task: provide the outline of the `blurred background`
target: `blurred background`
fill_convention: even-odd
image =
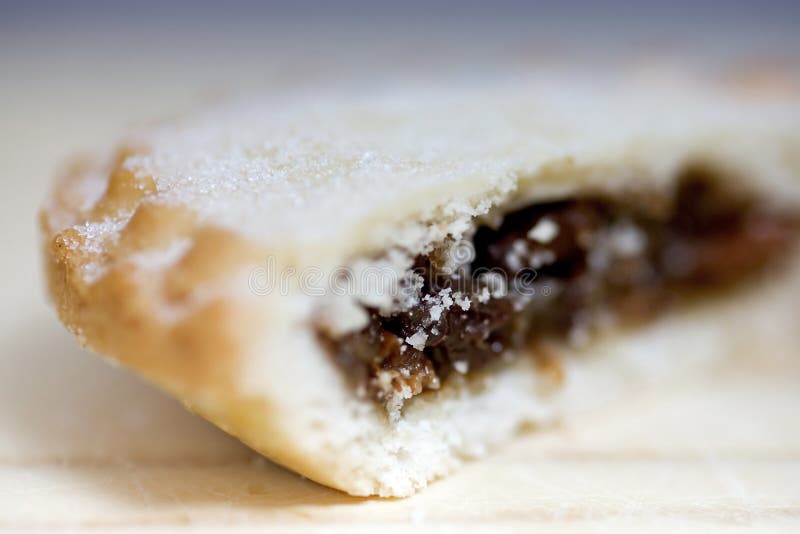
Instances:
[[[204,103],[237,94],[318,85],[387,84],[411,78],[492,76],[493,72],[536,69],[568,62],[595,67],[693,64],[698,70],[740,76],[751,68],[796,67],[800,44],[800,3],[792,0],[635,2],[626,0],[527,2],[522,0],[369,2],[365,0],[272,2],[240,1],[52,1],[0,2],[0,240],[2,244],[0,322],[0,527],[48,524],[136,524],[136,520],[175,522],[205,516],[190,509],[192,503],[215,504],[215,519],[252,517],[270,513],[268,505],[293,506],[339,503],[343,497],[303,481],[267,463],[254,472],[252,453],[148,386],[77,348],[46,304],[40,266],[36,214],[51,180],[75,154],[104,150],[129,126],[179,114]],[[734,406],[753,426],[707,430],[713,424],[681,394],[643,405],[660,416],[658,425],[627,426],[618,421],[593,447],[627,442],[635,450],[658,451],[660,434],[672,428],[696,436],[709,431],[711,449],[733,443],[790,457],[800,450],[800,437],[781,434],[797,426],[785,411],[770,410],[770,405],[800,405],[795,381],[783,386],[771,381],[769,396],[759,389],[721,390],[716,397],[698,389],[715,406]],[[795,484],[793,492],[780,485],[773,493],[786,499],[768,502],[796,518],[800,475],[796,461],[790,469],[777,465],[753,476]],[[627,493],[617,501],[602,488],[578,484],[576,493],[561,497],[605,510],[629,506]],[[701,488],[717,471],[700,476],[676,468],[674,475],[684,487]],[[550,489],[541,493],[541,510],[554,509],[547,499],[572,471],[553,471]],[[723,483],[717,496],[726,507],[745,499]],[[563,443],[544,441],[544,448],[564,449]],[[416,513],[413,504],[401,504],[402,514]],[[236,509],[237,502],[253,506],[251,510]]]

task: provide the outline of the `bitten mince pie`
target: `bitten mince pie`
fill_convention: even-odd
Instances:
[[[800,294],[800,106],[793,92],[755,95],[711,82],[566,75],[481,83],[395,86],[390,89],[312,89],[231,103],[130,134],[109,158],[77,164],[57,182],[41,214],[49,288],[62,322],[89,348],[125,364],[178,397],[188,407],[273,460],[314,480],[355,495],[407,496],[526,428],[633,395],[632,391],[715,361],[734,362],[739,354],[800,354],[797,314]]]

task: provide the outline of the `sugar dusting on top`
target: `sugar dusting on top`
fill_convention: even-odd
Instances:
[[[129,157],[124,165],[140,177],[154,177],[162,200],[191,206],[216,223],[235,228],[251,237],[269,241],[300,238],[321,239],[362,220],[367,212],[403,210],[404,200],[422,190],[450,188],[453,201],[459,201],[459,184],[469,176],[509,189],[513,171],[527,154],[541,151],[535,138],[520,144],[507,109],[465,121],[443,109],[433,115],[429,112],[451,104],[431,94],[409,108],[410,102],[395,101],[392,97],[361,105],[351,99],[309,105],[309,101],[249,102],[213,110],[178,125],[146,134],[144,144],[152,148],[148,153]],[[489,138],[482,134],[487,127],[497,133]]]
[[[752,110],[696,86],[671,88],[592,78],[592,83],[568,77],[509,79],[491,85],[461,84],[433,87],[412,86],[380,91],[323,89],[228,104],[132,135],[125,146],[133,148],[122,165],[140,179],[152,179],[157,189],[153,202],[188,206],[197,213],[200,223],[232,229],[246,238],[295,254],[316,250],[313,243],[352,257],[398,246],[417,253],[436,240],[468,230],[471,221],[519,190],[521,181],[531,179],[556,161],[575,165],[606,165],[610,153],[618,159],[640,153],[649,141],[673,142],[702,127],[710,131],[764,115],[764,109]],[[558,230],[544,221],[530,232],[543,243],[554,238]],[[119,230],[101,222],[95,230],[105,233]],[[657,163],[667,172],[670,160]],[[569,180],[570,187],[580,187],[579,180]],[[680,149],[663,152],[681,156]]]
[[[82,253],[87,255],[90,259],[82,265],[82,275],[85,281],[90,283],[100,277],[104,273],[102,253],[108,247],[109,241],[115,240],[118,233],[127,223],[127,219],[118,219],[107,217],[97,222],[86,222],[75,226],[79,238],[65,243],[67,247],[75,249],[80,248]]]
[[[324,238],[364,219],[368,213],[406,211],[412,195],[418,212],[440,206],[447,200],[456,210],[467,209],[465,184],[473,179],[484,189],[513,187],[513,177],[534,170],[545,161],[566,156],[580,148],[587,152],[600,141],[604,144],[650,129],[655,119],[665,133],[692,123],[687,115],[665,117],[641,91],[625,96],[625,88],[595,83],[591,92],[572,85],[537,82],[506,83],[495,87],[397,90],[376,94],[307,94],[232,104],[194,116],[181,123],[144,133],[138,144],[150,147],[148,152],[128,158],[124,165],[138,175],[154,177],[162,200],[190,205],[216,223],[233,227],[255,238],[269,240]],[[604,108],[614,99],[614,128],[609,128],[609,110]],[[598,106],[599,95],[605,89],[604,106]],[[428,190],[434,198],[426,200],[421,192]]]

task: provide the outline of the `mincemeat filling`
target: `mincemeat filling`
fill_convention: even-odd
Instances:
[[[346,373],[360,394],[381,402],[396,394],[405,399],[439,386],[453,373],[468,374],[502,358],[513,357],[521,348],[542,346],[553,341],[581,344],[603,325],[637,322],[654,317],[676,303],[701,291],[724,289],[760,272],[786,254],[800,232],[800,218],[794,213],[775,213],[748,196],[727,193],[720,183],[701,171],[686,172],[670,199],[633,197],[622,200],[600,195],[531,205],[505,215],[499,227],[480,226],[473,236],[471,261],[451,271],[443,268],[435,255],[418,257],[414,268],[422,283],[417,304],[406,311],[387,316],[369,309],[370,323],[363,330],[335,339],[319,333],[338,364]]]

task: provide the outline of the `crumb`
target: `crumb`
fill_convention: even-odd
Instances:
[[[418,350],[424,350],[425,346],[428,336],[424,331],[420,329],[411,336],[406,337],[405,340],[409,345]]]
[[[549,243],[556,238],[559,232],[559,228],[558,224],[548,217],[543,217],[527,232],[527,237],[539,243],[545,244]]]

